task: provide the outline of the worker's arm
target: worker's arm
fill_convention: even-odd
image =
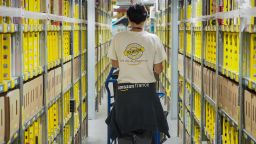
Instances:
[[[154,65],[154,71],[158,76],[163,70],[162,61],[161,63],[155,64]]]
[[[118,60],[112,60],[112,67],[117,68],[119,68],[119,65]]]

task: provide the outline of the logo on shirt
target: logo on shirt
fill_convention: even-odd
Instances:
[[[133,61],[135,61],[141,58],[143,54],[145,49],[144,48],[144,47],[136,43],[131,43],[133,44],[129,44],[125,50],[124,53],[125,57],[126,56]]]

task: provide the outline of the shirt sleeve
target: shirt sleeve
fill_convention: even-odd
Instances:
[[[154,59],[154,64],[157,64],[163,62],[165,59],[166,61],[167,55],[165,51],[164,47],[159,38],[156,36],[156,51]]]
[[[115,45],[115,39],[113,38],[110,45],[108,52],[108,57],[112,60],[117,60],[117,57]]]

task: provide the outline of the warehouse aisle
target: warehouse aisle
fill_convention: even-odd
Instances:
[[[88,144],[106,144],[107,138],[107,125],[105,124],[105,120],[107,116],[107,99],[105,95],[102,102],[102,104],[99,108],[99,112],[96,112],[96,116],[95,119],[91,120],[88,120],[88,134],[89,132],[88,138],[87,138],[85,143]]]
[[[99,112],[96,112],[96,116],[95,119],[91,120],[88,120],[88,124],[89,124],[88,130],[89,134],[88,137],[84,143],[85,144],[106,144],[107,140],[107,125],[105,124],[105,120],[107,116],[107,97],[108,96],[104,95],[102,103],[99,108]],[[174,131],[175,132],[177,128],[177,123],[176,125],[175,121],[171,121],[169,118],[168,120],[170,131],[171,139],[169,139],[164,143],[167,144],[172,144],[176,143],[174,138],[173,140],[173,138],[175,135]],[[164,109],[166,109],[165,107]]]

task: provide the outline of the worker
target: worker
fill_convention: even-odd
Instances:
[[[158,75],[162,72],[163,68],[162,63],[167,57],[163,46],[159,38],[154,34],[144,31],[144,24],[148,17],[148,13],[146,7],[142,4],[134,4],[129,7],[127,11],[127,15],[129,22],[130,28],[128,31],[120,32],[113,37],[108,53],[108,57],[112,60],[112,66],[119,69],[118,81],[116,93],[117,92],[114,106],[106,121],[110,131],[112,140],[118,138],[118,144],[151,144],[153,135],[154,132],[159,131],[163,133],[169,137],[169,127],[159,98],[156,94],[156,81],[155,74]]]

